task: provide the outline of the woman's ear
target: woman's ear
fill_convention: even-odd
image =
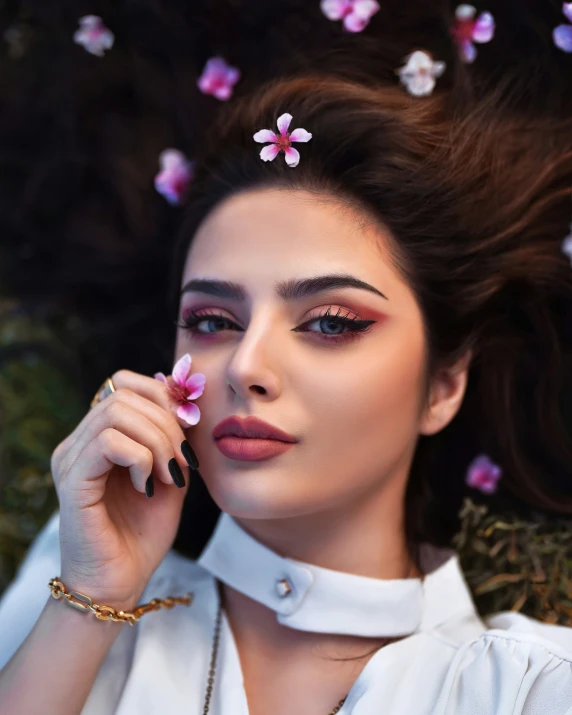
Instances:
[[[449,424],[455,416],[460,408],[465,394],[467,384],[469,367],[473,352],[469,350],[456,362],[450,366],[439,369],[431,379],[429,390],[429,399],[424,408],[420,423],[419,433],[423,435],[434,435]]]

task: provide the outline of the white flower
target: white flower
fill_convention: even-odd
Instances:
[[[83,46],[86,51],[101,58],[104,54],[105,50],[111,49],[114,43],[114,35],[104,24],[100,16],[92,15],[87,15],[79,19],[80,29],[75,32],[73,38],[75,43]]]
[[[416,50],[405,58],[406,64],[395,72],[400,76],[401,83],[405,86],[410,94],[416,96],[426,96],[431,94],[434,88],[436,83],[435,79],[443,74],[446,67],[446,63],[441,61],[434,62],[430,54],[421,50]]]

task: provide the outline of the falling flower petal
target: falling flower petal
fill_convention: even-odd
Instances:
[[[473,43],[469,40],[464,40],[459,43],[462,58],[466,63],[471,63],[475,60],[477,55],[477,51]]]
[[[8,54],[11,59],[20,59],[26,54],[35,34],[30,25],[23,22],[16,22],[5,30],[3,34],[3,38],[6,42],[8,46]]]
[[[566,3],[563,3],[563,13],[572,24],[572,2],[568,3],[564,2]]]
[[[488,494],[494,493],[497,488],[497,484],[502,474],[501,468],[490,460],[488,456],[484,455],[479,455],[470,463],[467,473],[466,482],[468,486],[478,489],[482,492]]]
[[[472,39],[478,43],[487,43],[493,39],[496,27],[494,19],[491,13],[487,12],[483,12],[476,21],[474,25]]]
[[[335,21],[342,19],[346,14],[352,11],[352,5],[351,0],[322,0],[321,5],[321,9],[324,15],[330,20]]]
[[[180,358],[173,367],[172,375],[167,377],[161,372],[155,373],[154,378],[166,383],[169,399],[177,406],[176,415],[190,425],[196,425],[200,419],[200,411],[197,405],[189,402],[203,395],[206,376],[202,373],[190,374],[192,360],[190,354],[187,353]]]
[[[184,154],[178,150],[174,149],[166,149],[161,153],[159,158],[160,166],[160,172],[155,176],[154,183],[156,190],[167,199],[168,202],[174,205],[179,204],[184,195],[193,176],[194,163],[188,160]]]
[[[209,94],[222,101],[228,100],[232,95],[234,86],[239,80],[241,75],[240,70],[227,64],[223,58],[218,57],[208,59],[201,75],[197,81],[197,85],[203,94]]]
[[[395,72],[399,75],[401,83],[407,88],[409,93],[415,96],[426,96],[432,93],[436,83],[435,79],[444,73],[446,66],[445,62],[434,62],[430,54],[424,51],[418,50],[412,53],[405,58],[406,64]]]
[[[380,8],[380,6],[377,0],[322,0],[321,5],[321,9],[324,15],[329,19],[334,21],[342,19],[345,29],[351,32],[360,32],[367,26],[371,18]]]
[[[351,13],[344,18],[343,24],[346,30],[350,32],[356,33],[361,32],[367,25],[370,19],[363,18],[355,13]]]
[[[87,15],[79,19],[80,29],[75,32],[73,38],[74,42],[84,47],[87,52],[97,56],[102,57],[107,49],[111,49],[114,43],[114,35],[104,24],[101,17],[94,15]]]
[[[284,113],[277,120],[277,124],[279,131],[279,135],[270,130],[259,130],[252,136],[256,142],[263,143],[268,141],[273,142],[262,149],[260,153],[260,158],[265,161],[271,161],[282,151],[285,155],[285,160],[288,166],[293,167],[297,166],[300,160],[300,155],[298,151],[291,146],[291,142],[308,142],[312,137],[311,133],[302,128],[298,128],[289,133],[288,132],[289,127],[292,120],[292,115],[288,113]]]
[[[553,39],[556,46],[563,51],[568,53],[572,52],[572,25],[562,24],[553,29]]]
[[[476,18],[477,9],[474,6],[466,4],[461,4],[456,8],[455,15],[455,23],[451,30],[451,34],[453,38],[457,43],[459,47],[461,57],[464,62],[471,63],[476,59],[477,51],[472,42],[483,43],[487,43],[493,38],[495,31],[495,22],[491,12],[483,12]]]

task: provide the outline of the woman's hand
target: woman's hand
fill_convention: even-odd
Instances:
[[[188,424],[177,417],[169,402],[165,384],[156,379],[127,370],[119,370],[112,378],[116,391],[98,403],[89,411],[71,434],[57,446],[52,456],[51,465],[60,506],[61,579],[67,588],[86,593],[96,602],[127,611],[135,607],[150,577],[171,547],[176,535],[191,472],[181,449]],[[152,498],[146,497],[146,481],[153,474],[154,494]],[[180,488],[174,483],[171,471],[180,476]]]

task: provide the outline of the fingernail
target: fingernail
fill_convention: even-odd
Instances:
[[[184,440],[181,444],[181,450],[185,459],[190,467],[193,469],[198,469],[199,465],[199,462],[196,454],[187,440]]]
[[[145,490],[146,488],[146,494],[147,498],[151,498],[154,494],[154,484],[153,477],[151,474],[146,481]]]
[[[168,462],[168,467],[171,475],[176,486],[180,488],[184,487],[186,484],[182,471],[175,458],[173,458]]]

